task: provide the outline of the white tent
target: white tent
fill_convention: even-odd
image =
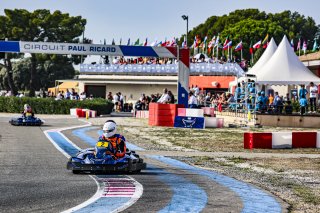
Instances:
[[[302,63],[294,52],[285,35],[276,51],[267,63],[259,69],[257,76],[257,83],[261,84],[274,85],[289,85],[308,84],[311,82],[320,83],[320,78],[314,74]]]
[[[273,38],[272,37],[266,49],[263,54],[258,61],[247,73],[248,74],[252,74],[257,76],[260,72],[260,70],[269,60],[273,55],[277,49],[277,46]]]

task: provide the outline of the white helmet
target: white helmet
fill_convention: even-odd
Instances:
[[[117,127],[116,123],[112,120],[107,120],[109,121],[106,121],[103,127],[103,135],[108,138],[113,136],[116,132],[116,127]]]

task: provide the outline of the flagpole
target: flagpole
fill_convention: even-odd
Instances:
[[[241,47],[241,62],[243,60],[243,56],[242,49]]]
[[[219,49],[219,44],[217,44],[217,60],[219,60],[218,56],[219,58],[219,51],[218,47]]]
[[[231,47],[231,56],[230,60],[231,62],[233,55],[233,51]]]

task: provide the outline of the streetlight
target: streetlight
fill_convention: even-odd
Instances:
[[[188,16],[184,15],[182,15],[182,19],[185,20],[186,20],[187,27],[186,30],[187,28],[186,35],[186,47],[188,47],[188,42],[187,44],[188,38]]]

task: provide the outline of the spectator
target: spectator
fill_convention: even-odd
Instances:
[[[108,99],[111,103],[113,101],[113,97],[112,92],[109,92],[107,96],[107,101]]]
[[[283,101],[287,103],[289,100],[290,102],[290,98],[289,93],[286,93],[286,97],[284,97]]]
[[[293,108],[291,104],[291,101],[290,100],[286,102],[285,109],[285,113],[288,114],[292,114]]]
[[[300,97],[299,103],[300,105],[300,114],[303,115],[305,114],[307,107],[307,103],[308,105],[306,97],[303,95],[301,96]]]
[[[141,98],[140,96],[139,101],[140,101],[142,110],[145,110],[146,108],[146,102],[147,102],[145,94],[141,94]]]
[[[142,107],[141,102],[139,99],[135,104],[135,110],[142,110]]]
[[[190,91],[189,94],[189,98],[188,102],[189,108],[197,108],[198,102],[197,104],[197,99],[193,93],[193,92]]]
[[[276,113],[280,113],[281,115],[283,107],[283,103],[281,98],[278,93],[279,92],[275,92],[275,95],[273,103],[274,108]]]
[[[119,97],[120,107],[121,109],[119,110],[123,111],[124,103],[124,98],[122,94],[120,93],[122,92],[118,92]]]
[[[308,93],[309,92],[305,89],[305,85],[301,85],[301,87],[299,91],[299,97],[300,99],[303,95],[305,99],[306,98]]]
[[[93,100],[93,98],[94,98],[92,94],[90,94],[89,99],[89,100]]]
[[[158,100],[157,96],[153,94],[151,94],[151,101],[152,103],[156,103]]]
[[[198,96],[200,91],[198,85],[195,85],[194,89],[193,87],[194,93],[195,94],[193,95]]]
[[[210,106],[211,100],[211,94],[212,93],[208,92],[205,97],[205,104],[206,108],[208,106]]]
[[[313,84],[315,83],[311,82],[310,85],[310,96],[309,100],[310,104],[310,111],[309,113],[313,112],[314,114],[317,111],[316,106],[316,100],[318,91],[318,87]]]
[[[161,103],[168,103],[169,99],[169,97],[167,88],[166,87],[163,91],[163,93],[159,100],[156,102]]]
[[[85,100],[86,98],[86,93],[84,92],[82,92],[79,97],[80,97],[80,100]]]
[[[274,101],[274,97],[273,97],[272,93],[270,93],[268,98],[269,106],[272,106]]]
[[[65,95],[65,99],[68,99],[69,100],[71,96],[71,91],[70,93],[69,89],[67,89]]]
[[[169,100],[168,101],[169,104],[174,104],[175,103],[174,96],[171,91],[168,91]]]

